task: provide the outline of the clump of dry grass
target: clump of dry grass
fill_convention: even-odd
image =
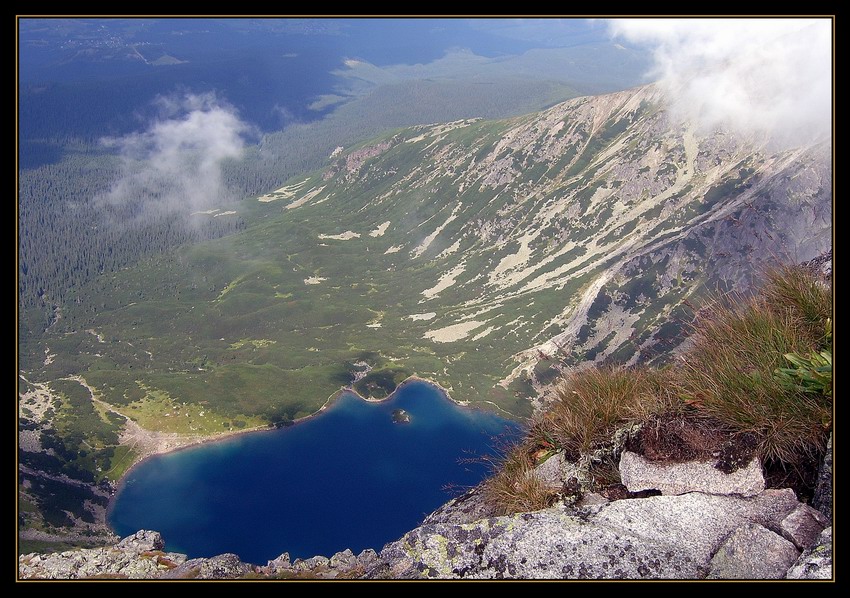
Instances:
[[[677,369],[678,386],[682,397],[702,413],[714,417],[734,431],[753,433],[759,440],[758,452],[763,459],[792,464],[823,450],[831,420],[832,403],[828,396],[805,393],[776,373],[786,365],[785,355],[806,353],[822,346],[828,336],[831,307],[830,291],[818,284],[804,269],[791,267],[769,272],[765,287],[759,295],[747,298],[736,296],[714,301],[702,311],[694,326],[693,342]]]
[[[640,369],[611,368],[593,368],[572,372],[555,390],[555,399],[547,409],[533,420],[524,440],[507,453],[498,472],[484,483],[483,490],[486,498],[501,514],[535,510],[553,505],[560,489],[552,488],[534,474],[534,468],[554,452],[564,451],[568,460],[573,461],[610,443],[611,436],[617,428],[629,423],[644,420],[657,411],[672,404],[667,371]],[[619,475],[611,454],[592,465],[590,474],[602,484],[619,482]]]
[[[508,452],[495,474],[484,482],[482,489],[483,495],[498,515],[538,510],[551,506],[556,498],[556,491],[550,487],[533,473],[536,463],[529,451],[529,443],[525,440]]]
[[[569,459],[574,460],[581,454],[587,454],[609,439],[614,430],[625,423],[643,421],[651,415],[672,404],[668,371],[631,368],[590,368],[570,373],[555,389],[555,400],[532,427],[532,434],[551,439],[554,444],[565,451]]]
[[[804,336],[821,348],[826,348],[831,342],[832,297],[830,288],[821,283],[812,273],[803,267],[786,265],[769,269],[765,276],[766,281],[759,295],[764,298],[767,304],[776,308],[788,311],[797,322]]]

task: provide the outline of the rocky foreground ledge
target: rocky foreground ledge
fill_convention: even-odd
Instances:
[[[648,466],[636,455],[624,453],[619,464],[628,496],[652,487],[659,495],[610,501],[600,495],[586,494],[576,502],[534,512],[492,517],[476,488],[439,508],[418,527],[376,553],[369,549],[355,556],[349,549],[327,558],[320,556],[291,562],[287,553],[261,566],[241,562],[237,555],[225,554],[210,558],[187,559],[186,555],[164,551],[165,543],[158,532],[140,531],[113,546],[42,555],[36,553],[19,556],[19,576],[26,579],[130,578],[135,579],[333,578],[358,579],[489,579],[512,578],[603,579],[832,579],[832,529],[828,517],[832,504],[820,511],[797,500],[792,489],[766,489],[757,462],[728,476],[694,462],[662,467]],[[564,462],[550,459],[537,475],[553,476],[553,483],[561,480]]]
[[[792,490],[767,490],[751,498],[712,495],[694,492],[678,496],[658,496],[570,508],[563,505],[540,511],[479,520],[468,523],[426,523],[385,547],[379,555],[369,549],[356,556],[347,550],[327,558],[320,556],[292,563],[286,554],[262,567],[242,562],[236,554],[226,554],[206,559],[188,559],[184,554],[164,552],[164,541],[158,532],[140,531],[113,546],[43,555],[31,554],[19,557],[19,571],[21,578],[62,579],[107,578],[152,579],[317,578],[375,579],[458,578],[489,579],[516,578],[597,579],[777,579],[781,578],[828,579],[832,577],[832,532],[819,512],[797,501]]]

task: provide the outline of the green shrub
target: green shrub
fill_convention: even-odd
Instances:
[[[790,368],[778,368],[775,372],[781,383],[805,393],[832,397],[832,356],[831,351],[825,350],[818,352],[813,351],[806,355],[800,355],[796,353],[785,354],[784,358],[794,367]]]

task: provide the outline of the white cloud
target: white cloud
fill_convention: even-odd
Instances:
[[[239,118],[235,108],[220,101],[212,94],[187,94],[181,97],[160,97],[154,102],[160,111],[160,117],[145,131],[103,140],[104,144],[118,149],[124,161],[124,174],[102,199],[113,205],[133,205],[145,212],[153,209],[169,211],[195,211],[218,206],[230,199],[228,191],[222,179],[221,168],[223,160],[241,158],[245,143],[244,137],[251,132],[251,127]]]
[[[621,19],[608,22],[611,32],[630,41],[654,46],[655,65],[652,74],[668,93],[675,111],[707,128],[722,126],[752,133],[768,134],[779,141],[806,141],[829,135],[831,130],[832,84],[832,21],[828,19],[729,19]]]

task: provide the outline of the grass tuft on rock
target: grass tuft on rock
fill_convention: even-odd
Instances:
[[[664,370],[617,368],[590,368],[570,373],[554,390],[555,399],[543,414],[532,426],[532,433],[551,440],[555,446],[565,451],[568,458],[575,459],[580,454],[587,454],[609,439],[616,428],[631,422],[644,421],[652,414],[670,405],[668,372]]]
[[[554,401],[532,420],[525,438],[507,453],[497,473],[485,482],[483,489],[485,497],[502,514],[546,508],[554,503],[561,488],[554,488],[535,475],[534,468],[556,452],[564,451],[568,460],[575,461],[610,444],[612,433],[626,425],[645,420],[654,413],[671,406],[669,375],[666,370],[615,368],[591,368],[572,372],[554,389]],[[619,474],[612,456],[606,453],[590,463],[590,474],[599,486],[619,482]]]
[[[498,516],[512,513],[534,511],[552,506],[556,499],[556,491],[534,474],[533,469],[536,464],[528,451],[528,442],[523,442],[508,452],[500,464],[497,472],[483,483],[482,492],[485,499],[492,506]]]
[[[781,371],[789,365],[786,355],[802,355],[823,348],[831,336],[831,295],[829,289],[819,283],[803,268],[784,267],[768,273],[766,285],[759,294],[749,298],[733,297],[713,301],[695,321],[691,347],[682,358],[677,377],[681,395],[702,413],[715,418],[735,431],[753,433],[758,440],[758,454],[765,460],[772,460],[793,465],[808,457],[823,451],[832,419],[832,400],[829,394],[808,392],[803,386],[790,383]]]
[[[610,444],[612,434],[630,424],[639,423],[655,427],[668,420],[680,422],[681,436],[670,441],[676,450],[697,456],[731,451],[728,438],[747,443],[747,455],[754,451],[763,461],[781,469],[810,468],[824,450],[832,423],[832,290],[804,267],[784,266],[767,271],[762,291],[752,296],[731,295],[710,301],[695,317],[689,345],[673,366],[663,369],[594,367],[571,372],[555,387],[551,403],[533,418],[525,438],[506,454],[500,469],[483,484],[484,495],[500,513],[534,510],[551,506],[558,494],[534,475],[534,468],[553,452],[564,451],[567,460],[575,462]],[[617,481],[616,464],[610,458],[606,466],[590,472],[597,485]],[[654,446],[664,448],[663,439],[654,439]]]

